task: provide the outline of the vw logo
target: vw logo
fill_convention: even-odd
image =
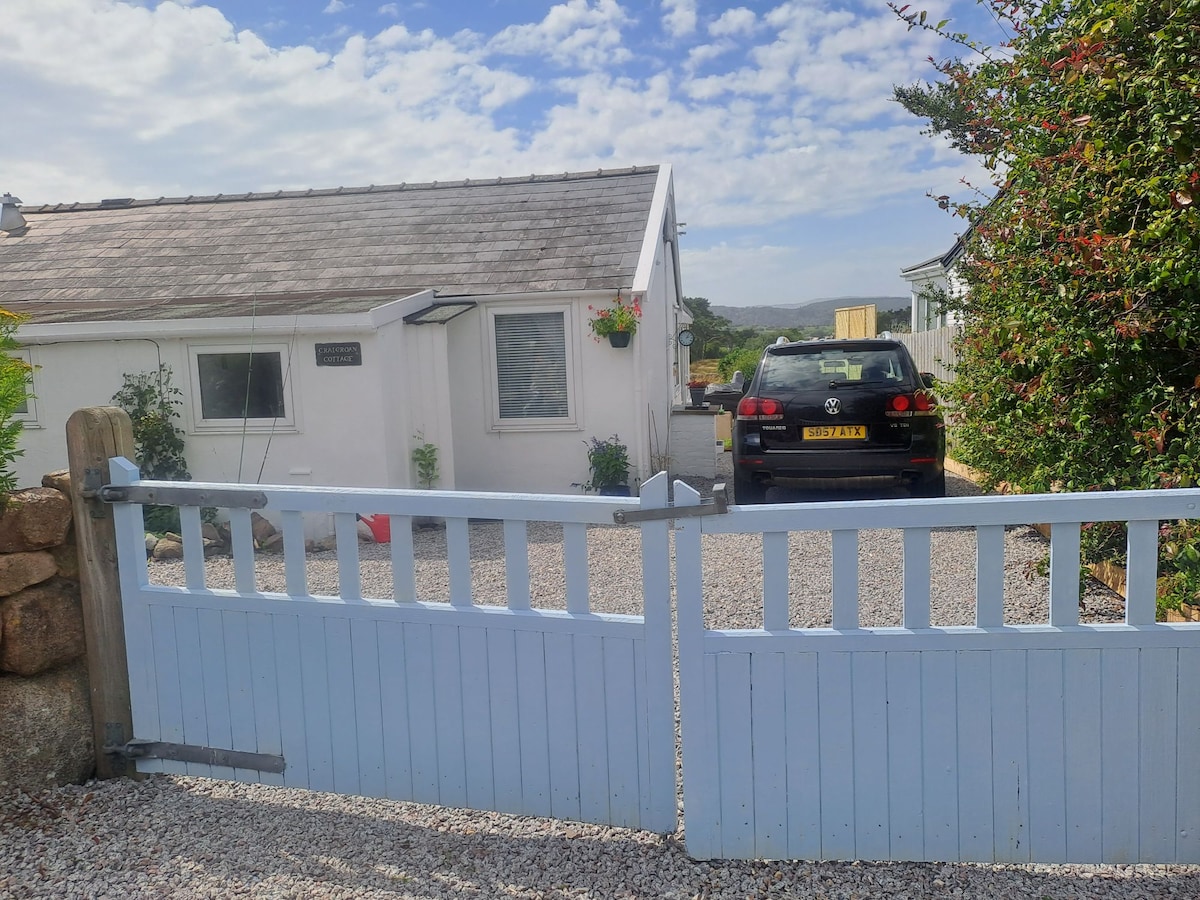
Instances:
[[[824,410],[831,415],[835,415],[839,413],[841,409],[841,401],[837,398],[828,398],[824,404]]]

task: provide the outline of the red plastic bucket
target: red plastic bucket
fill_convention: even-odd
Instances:
[[[374,538],[377,543],[390,543],[391,536],[390,527],[390,517],[382,514],[377,514],[370,516],[360,516],[361,520],[366,524],[371,531]]]

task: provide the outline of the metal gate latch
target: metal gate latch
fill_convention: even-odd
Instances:
[[[136,738],[122,745],[107,745],[103,748],[105,753],[131,759],[162,759],[253,770],[274,773],[283,773],[286,766],[284,756],[174,743],[153,741]]]
[[[625,510],[620,509],[613,512],[613,519],[618,524],[627,524],[640,522],[723,514],[728,513],[728,500],[725,482],[714,485],[713,498],[692,506],[670,506],[662,508]]]

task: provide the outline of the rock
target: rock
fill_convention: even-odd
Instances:
[[[169,559],[179,559],[183,557],[184,550],[182,541],[174,538],[165,536],[156,542],[153,548],[152,553],[153,558],[158,560]]]
[[[6,791],[21,790],[30,792],[84,781],[94,773],[94,752],[88,682],[85,661],[81,660],[68,666],[34,677],[0,676],[0,734],[16,739],[0,740],[0,789]]]
[[[264,545],[277,531],[270,521],[256,512],[251,512],[251,528],[254,541],[259,546]]]
[[[267,552],[282,552],[284,539],[281,533],[276,532],[265,539],[260,545],[261,550]]]
[[[6,597],[17,593],[25,588],[45,581],[54,576],[59,568],[53,553],[44,551],[22,552],[0,555],[0,597]]]
[[[157,536],[152,533],[148,532],[145,535],[145,544],[147,553],[152,553],[159,539]]]
[[[206,541],[222,542],[222,537],[220,532],[216,525],[210,522],[206,522],[202,524],[201,531],[202,536]]]
[[[59,576],[68,579],[78,580],[79,574],[78,549],[74,541],[50,549],[49,551],[54,558]]]
[[[60,666],[83,655],[86,650],[81,600],[78,585],[67,580],[55,579],[26,589],[0,601],[0,670],[28,676],[38,674]]]
[[[227,548],[223,543],[218,540],[212,540],[204,537],[203,542],[203,552],[205,559],[220,555],[226,552]]]
[[[71,502],[65,494],[52,488],[40,487],[18,491],[9,495],[7,504],[0,516],[0,553],[20,552],[43,549],[64,543],[72,521]]]
[[[43,476],[42,481],[42,486],[55,489],[70,497],[71,487],[71,482],[69,470],[64,469],[52,472]]]

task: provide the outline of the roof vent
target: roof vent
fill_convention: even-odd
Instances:
[[[6,192],[0,199],[0,231],[9,232],[19,231],[27,225],[25,217],[19,212],[18,207],[21,201]]]
[[[112,198],[100,200],[100,209],[122,208],[131,206],[134,198]]]

